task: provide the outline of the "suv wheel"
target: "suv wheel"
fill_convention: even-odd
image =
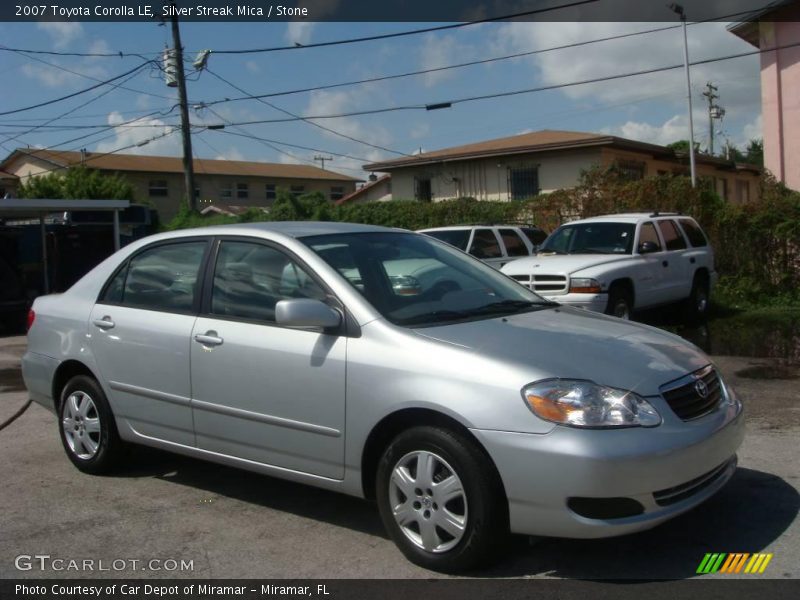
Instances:
[[[701,274],[696,274],[694,278],[690,295],[686,302],[686,311],[688,320],[702,320],[706,315],[708,311],[710,302],[709,297],[709,286],[707,277]]]
[[[614,285],[609,292],[609,297],[606,314],[626,320],[630,320],[633,312],[633,303],[630,292],[620,285]]]
[[[72,378],[63,389],[59,409],[59,427],[62,443],[69,459],[78,469],[86,473],[95,474],[106,473],[117,465],[125,445],[119,437],[112,412],[102,389],[95,379],[83,375]]]
[[[508,531],[507,503],[498,474],[489,460],[473,441],[454,431],[437,427],[420,426],[402,432],[387,448],[379,464],[376,479],[376,496],[382,520],[392,539],[409,560],[425,568],[445,572],[457,572],[469,569],[498,556],[497,550]]]

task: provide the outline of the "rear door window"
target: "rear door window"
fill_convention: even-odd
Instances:
[[[500,229],[499,232],[505,246],[507,255],[510,257],[528,256],[529,252],[525,243],[519,235],[513,229]]]
[[[691,219],[680,219],[679,222],[689,240],[690,244],[694,247],[706,247],[708,242],[703,232],[697,223]]]
[[[686,241],[674,222],[673,220],[664,220],[658,221],[658,225],[664,240],[664,242],[668,251],[681,250],[687,247]]]
[[[639,243],[640,247],[644,242],[651,242],[658,248],[658,252],[662,250],[661,243],[654,225],[652,222],[646,222],[641,226]]]
[[[424,232],[426,234],[458,248],[463,251],[466,251],[470,235],[470,229],[460,229],[456,230],[445,230]]]
[[[469,253],[477,258],[482,259],[501,258],[502,254],[501,248],[494,231],[490,229],[482,228],[475,231]]]

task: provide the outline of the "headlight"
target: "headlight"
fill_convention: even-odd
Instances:
[[[657,411],[645,400],[633,392],[616,389],[581,380],[551,379],[531,384],[521,391],[526,404],[532,412],[541,418],[555,423],[582,428],[628,427],[640,426],[653,427],[661,424],[661,418]]]
[[[570,293],[601,293],[601,284],[596,280],[592,278],[570,278]]]

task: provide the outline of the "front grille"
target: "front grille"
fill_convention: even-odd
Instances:
[[[677,486],[654,492],[653,495],[656,502],[659,506],[668,506],[677,503],[698,493],[713,484],[726,474],[730,467],[735,467],[737,460],[735,456],[726,462],[705,474]]]
[[[568,278],[562,275],[540,275],[536,274],[531,276],[527,275],[512,275],[511,277],[535,292],[540,293],[546,293],[553,294],[567,292]]]
[[[688,421],[699,418],[715,410],[723,397],[721,382],[715,369],[710,365],[674,382],[661,387],[661,394],[675,414],[684,421]]]

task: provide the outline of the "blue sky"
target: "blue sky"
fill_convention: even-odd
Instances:
[[[606,132],[657,144],[688,137],[684,74],[680,70],[518,96],[459,104],[445,110],[396,112],[318,121],[344,135],[406,154],[543,129]],[[661,23],[489,23],[447,31],[365,43],[259,54],[211,54],[209,68],[251,94],[261,94],[443,66],[666,26]],[[267,99],[278,107],[302,115],[320,115],[412,104],[428,104],[451,99],[569,82],[683,62],[681,30],[672,30],[413,77]],[[69,100],[0,118],[2,153],[24,145],[108,152],[171,131],[170,124],[179,123],[178,111],[145,117],[133,127],[120,126],[65,145],[60,143],[90,131],[30,131],[12,141],[13,124],[36,125],[73,110],[50,125],[98,124],[113,125],[174,106],[176,94],[155,71],[147,69],[123,84],[131,90],[103,87]],[[149,23],[71,23],[0,23],[0,38],[7,47],[76,52],[138,52],[154,58],[170,40],[168,28]],[[201,49],[255,48],[356,37],[424,27],[421,23],[182,23],[181,31],[188,58]],[[720,142],[727,139],[738,145],[761,135],[760,114],[759,59],[755,56],[692,67],[696,138],[704,147],[708,138],[707,115],[702,92],[707,80],[717,85],[727,117],[717,127]],[[0,70],[5,82],[0,111],[11,110],[55,98],[86,87],[96,82],[15,53],[0,51]],[[351,156],[335,158],[327,167],[363,179],[362,163],[399,156],[336,135],[301,121],[243,126],[238,132]],[[197,157],[282,162],[313,162],[314,151],[275,145],[282,153],[260,142],[217,131],[197,131],[192,138]],[[701,24],[688,27],[692,61],[754,50],[727,31],[723,24]],[[86,58],[41,55],[40,59],[96,79],[107,79],[137,66],[141,58]],[[255,101],[220,103],[213,107],[223,118],[233,122],[286,117],[281,112]],[[187,84],[192,105],[242,95],[206,72]],[[176,133],[125,152],[164,155],[180,155],[180,136]],[[192,121],[198,125],[222,122],[208,109],[192,110]]]

